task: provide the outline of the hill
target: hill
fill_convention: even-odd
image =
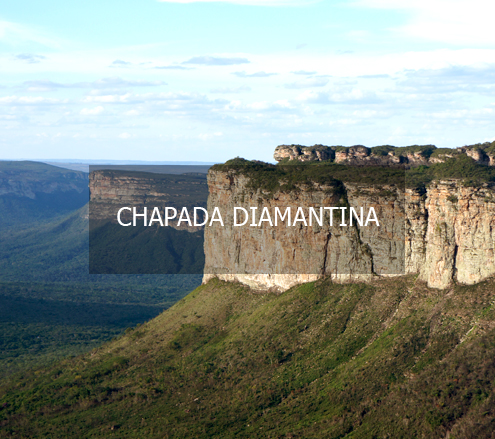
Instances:
[[[88,174],[61,168],[43,163],[28,161],[0,161],[0,230],[12,227],[16,229],[31,225],[37,225],[67,214],[85,205],[89,201]]]
[[[156,318],[93,352],[57,363],[52,367],[24,373],[0,389],[0,437],[158,437],[341,438],[485,438],[493,435],[495,366],[494,317],[495,282],[491,280],[472,286],[454,286],[446,290],[429,289],[414,277],[383,279],[370,284],[333,284],[325,279],[295,287],[279,295],[254,292],[239,284],[229,284],[214,280],[200,287]]]

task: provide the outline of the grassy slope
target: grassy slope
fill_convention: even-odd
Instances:
[[[430,290],[412,277],[379,281],[371,285],[359,284],[337,285],[324,281],[302,285],[280,295],[252,293],[244,286],[213,281],[197,289],[160,316],[89,354],[63,361],[50,368],[26,373],[0,389],[0,436],[35,437],[254,437],[441,438],[476,438],[489,437],[493,429],[495,363],[494,313],[495,281],[489,281],[470,287],[458,286],[446,291]]]

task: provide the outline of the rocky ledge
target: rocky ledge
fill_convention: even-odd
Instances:
[[[312,146],[292,145],[280,145],[275,149],[274,158],[277,162],[299,161],[306,162],[328,161],[356,166],[393,166],[410,167],[440,163],[459,155],[467,155],[480,164],[488,166],[495,166],[495,142],[460,147],[455,149],[439,148],[433,145],[416,145],[404,147],[396,147],[388,145],[384,145],[371,148],[362,145],[358,145],[349,147],[316,145]]]

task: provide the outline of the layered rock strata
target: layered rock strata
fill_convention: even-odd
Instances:
[[[394,187],[368,187],[354,183],[344,183],[346,200],[334,187],[315,184],[311,190],[279,191],[268,193],[250,188],[249,178],[234,171],[222,171],[210,170],[208,177],[209,192],[208,209],[218,206],[230,211],[235,206],[268,208],[293,206],[294,210],[299,206],[334,206],[345,201],[347,205],[356,209],[374,207],[381,222],[380,227],[331,227],[326,223],[321,227],[315,224],[311,227],[234,227],[230,219],[224,225],[205,228],[205,251],[206,261],[204,282],[214,276],[229,281],[239,281],[257,289],[284,290],[294,285],[327,276],[339,281],[368,280],[373,277],[409,274],[418,274],[430,287],[445,288],[454,281],[466,284],[474,284],[495,274],[494,246],[495,242],[495,196],[493,187],[469,188],[454,180],[433,182],[423,191]]]
[[[207,193],[208,192],[206,179],[202,176],[157,174],[141,172],[96,170],[90,173],[89,179],[90,197],[90,220],[95,221],[106,221],[117,222],[117,211],[122,207],[136,207],[140,213],[145,206],[150,210],[156,207],[162,208],[168,206],[178,209],[185,207],[191,210],[195,207],[206,207]],[[202,227],[190,227],[183,225],[178,227],[172,222],[171,227],[194,231]],[[121,218],[127,222],[132,218],[130,212],[124,211]]]

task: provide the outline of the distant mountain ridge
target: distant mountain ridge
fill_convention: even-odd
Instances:
[[[23,227],[35,224],[39,224],[67,214],[85,205],[89,200],[88,175],[82,172],[69,170],[37,162],[27,161],[0,161],[0,229],[11,227]]]

